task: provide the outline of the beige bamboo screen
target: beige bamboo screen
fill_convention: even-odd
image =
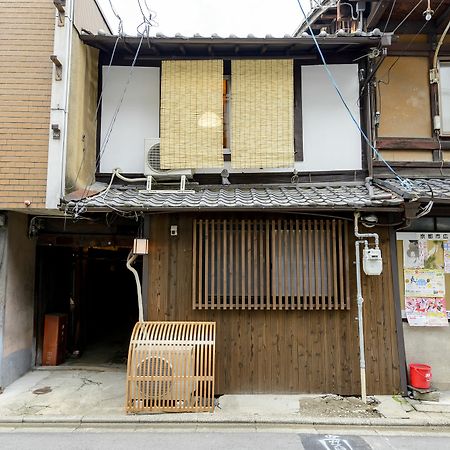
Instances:
[[[232,166],[236,168],[267,168],[290,167],[294,165],[294,97],[293,64],[292,60],[236,60],[232,62],[231,105],[231,140]]]
[[[222,92],[223,86],[223,62],[219,60],[209,60],[205,61],[162,61],[162,68],[160,123],[160,132],[161,140],[160,147],[161,169],[179,169],[223,166],[223,102]]]
[[[341,310],[350,308],[348,235],[347,224],[344,220],[301,220],[297,219],[275,220],[194,220],[193,235],[193,309],[297,309],[309,310],[326,309]]]
[[[126,410],[131,413],[148,412],[199,412],[206,411],[213,412],[214,408],[215,337],[215,322],[171,322],[138,322],[135,326],[131,336],[128,359],[127,376],[127,397]]]

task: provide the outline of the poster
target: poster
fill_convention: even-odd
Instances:
[[[450,273],[450,241],[446,241],[443,243],[444,259],[444,272],[446,273]]]
[[[421,239],[415,240],[405,239],[403,242],[403,248],[404,268],[409,269],[420,268],[424,268],[425,259],[425,255],[427,252],[427,241]]]
[[[404,269],[405,289],[405,297],[445,297],[445,279],[443,270],[417,269]]]
[[[410,326],[448,326],[446,306],[445,298],[423,297],[405,297],[405,304],[406,316]]]
[[[444,259],[443,240],[427,240],[426,243],[426,252],[424,264],[424,269],[435,269],[444,270]]]

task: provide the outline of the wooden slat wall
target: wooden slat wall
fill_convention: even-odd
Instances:
[[[193,258],[192,283],[193,309],[350,309],[350,303],[348,279],[348,246],[344,244],[348,231],[347,223],[342,220],[317,220],[281,219],[275,220],[202,219],[193,221]],[[311,266],[307,274],[302,272],[300,259]],[[307,232],[312,239],[299,243]],[[336,256],[333,261],[331,254],[332,247]],[[333,291],[333,284],[338,288]]]
[[[55,8],[52,2],[47,0],[33,0],[22,2],[11,0],[0,0],[0,158],[0,208],[26,208],[24,201],[29,199],[33,208],[45,206],[50,109],[52,64],[49,58],[53,51],[53,42],[55,18]]]
[[[350,302],[350,310],[342,309],[340,304],[328,309],[299,310],[237,309],[193,310],[192,288],[193,240],[193,216],[186,214],[179,216],[161,214],[150,218],[151,251],[148,257],[148,291],[147,295],[149,320],[180,320],[213,321],[217,323],[216,356],[216,393],[324,393],[331,392],[345,395],[358,394],[360,390],[356,301]],[[363,277],[364,311],[368,394],[391,394],[400,390],[399,364],[396,338],[389,240],[387,228],[375,229],[380,234],[383,256],[383,274],[378,277]],[[341,245],[348,247],[348,260],[341,263],[351,268],[348,276],[349,296],[354,300],[356,294],[354,265],[354,239],[349,230]],[[300,254],[302,276],[306,279],[313,268],[304,263]],[[314,238],[308,231],[300,237],[299,247]],[[241,271],[241,254],[234,253],[235,271]],[[178,237],[170,237],[170,225],[178,225]],[[332,264],[338,264],[338,254],[330,248]],[[307,230],[315,223],[312,217],[306,224]],[[239,286],[233,285],[233,289],[243,289],[239,278]],[[314,298],[306,299],[314,305]],[[335,284],[333,292],[339,288]],[[226,246],[231,245],[229,238]]]
[[[126,411],[134,413],[147,412],[214,412],[215,323],[207,322],[164,322],[138,322],[133,329],[129,349],[127,369],[127,396]]]

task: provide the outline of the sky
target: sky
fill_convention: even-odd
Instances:
[[[157,24],[151,28],[150,34],[162,33],[167,36],[173,36],[177,33],[187,36],[192,36],[197,33],[203,36],[209,36],[215,33],[224,37],[234,34],[241,37],[250,34],[260,37],[270,34],[276,37],[280,37],[286,34],[291,35],[302,21],[303,15],[296,0],[181,0],[139,0],[145,13],[145,1],[150,9],[155,12],[154,19]],[[115,35],[118,30],[118,22],[111,9],[110,2],[123,21],[125,34],[136,35],[136,28],[143,20],[138,4],[138,0],[97,0],[109,23]],[[310,0],[301,0],[305,11],[309,10]]]

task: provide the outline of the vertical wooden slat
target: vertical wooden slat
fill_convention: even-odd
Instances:
[[[300,279],[301,281],[300,272],[300,234],[299,221],[297,218],[295,221],[295,265],[296,287],[296,305],[297,309],[300,309],[301,303],[301,296]]]
[[[239,241],[239,223],[236,219],[235,224],[236,228],[235,239],[235,249],[236,261],[236,265],[234,273],[236,274],[240,274],[240,265],[241,265]],[[232,310],[236,307],[240,307],[243,303],[242,293],[240,292],[240,288],[241,284],[239,282],[239,275],[236,279],[236,296],[237,300],[236,300],[235,304],[230,306]],[[242,234],[242,230],[241,231]]]
[[[253,223],[253,247],[252,251],[253,255],[253,308],[256,309],[258,308],[258,300],[259,286],[258,273],[260,269],[258,265],[258,221],[254,220]]]
[[[252,241],[252,221],[248,219],[247,224],[247,250],[246,254],[247,268],[247,279],[248,301],[248,306],[250,310],[253,306],[253,302],[252,275],[252,253],[251,249]]]
[[[326,309],[326,264],[325,253],[326,243],[324,226],[324,222],[322,219],[320,222],[320,249],[321,257],[320,261],[321,269],[321,277],[322,275],[321,284],[322,284],[321,291],[321,303],[322,309]]]
[[[246,308],[247,303],[245,294],[246,278],[245,276],[246,272],[246,266],[245,237],[245,220],[242,220],[241,223],[241,275],[242,297],[242,308]]]
[[[227,221],[226,218],[223,222],[223,233],[222,231],[223,237],[223,271],[222,269],[223,277],[223,282],[222,303],[222,308],[225,308],[227,301],[227,250],[228,252],[227,245]]]
[[[333,291],[334,309],[338,309],[339,304],[338,297],[339,299],[338,288],[338,277],[337,254],[337,238],[336,234],[337,228],[336,220],[334,218],[332,221],[332,232],[333,254]]]
[[[327,259],[326,257],[327,263],[327,303],[328,309],[332,309],[332,288],[333,280],[334,276],[332,268],[331,249],[331,231],[330,227],[332,223],[328,220],[326,223],[326,235]]]
[[[345,305],[347,310],[351,309],[350,308],[350,295],[349,266],[349,245],[348,224],[344,222],[344,256],[345,262],[344,260],[345,283]]]
[[[313,294],[314,278],[314,261],[313,244],[313,240],[312,221],[308,219],[307,225],[308,223],[308,265],[309,287],[309,298],[308,309],[314,309],[314,298]]]
[[[193,255],[192,278],[192,306],[194,310],[196,308],[197,300],[197,269],[198,271],[197,264],[197,256],[198,252],[197,243],[197,221],[195,218],[193,221]]]
[[[343,256],[342,221],[338,219],[338,246],[339,268],[339,299],[340,309],[344,309],[345,305],[344,290],[344,277],[343,268],[344,260]]]
[[[276,244],[275,237],[276,239],[275,220],[271,220],[271,236],[272,248],[271,259],[272,265],[271,263],[272,277],[271,291],[272,297],[272,309],[276,309],[278,305],[276,289],[277,285],[277,279],[276,277],[277,265]]]
[[[283,305],[283,309],[286,309],[288,307],[289,297],[289,276],[290,272],[289,267],[289,243],[288,241],[289,237],[288,222],[286,219],[284,222],[284,228],[283,232],[284,236],[283,243],[284,241],[284,249],[280,256],[283,255],[284,264],[283,265],[284,288]]]
[[[309,281],[307,269],[307,231],[306,224],[305,220],[302,220],[302,273],[303,289],[302,293],[303,301],[303,309],[308,309],[309,301],[309,297],[308,293],[309,287]]]
[[[273,286],[270,281],[271,279],[271,272],[270,249],[270,223],[267,218],[265,226],[265,241],[266,249],[265,247],[266,252],[265,256],[266,274],[266,286],[265,305],[266,309],[270,309],[272,296],[271,295],[271,285]]]
[[[320,300],[321,288],[319,277],[320,270],[319,255],[319,238],[318,221],[314,219],[314,232],[313,230],[314,238],[314,266],[315,288],[315,309],[319,309],[320,304]]]
[[[277,307],[282,309],[283,301],[283,294],[282,296],[283,288],[283,279],[282,275],[283,271],[282,242],[282,231],[281,233],[282,224],[281,220],[278,220],[277,227],[277,237],[278,235],[277,244],[277,250],[276,261],[278,261],[278,296]]]
[[[199,297],[198,302],[198,308],[202,310],[203,297],[202,292],[203,294],[203,220],[199,220],[199,256],[198,279],[198,293]]]
[[[210,263],[211,271],[211,284],[210,299],[211,297],[210,305],[211,309],[214,309],[216,304],[216,296],[215,292],[216,282],[216,253],[215,255],[216,249],[216,237],[215,239],[216,232],[215,221],[213,218],[211,221],[211,229],[210,233],[211,239],[210,238],[211,244],[211,265]],[[208,297],[206,297],[206,301],[208,302]],[[209,233],[209,228],[208,231]]]
[[[264,276],[265,272],[264,259],[264,223],[262,219],[259,222],[259,298],[258,302],[259,308],[263,308],[264,296],[264,281],[265,277]]]
[[[230,295],[228,304],[224,307],[226,310],[229,304],[233,304],[237,299],[237,295],[235,297],[234,288],[235,269],[237,274],[237,268],[235,267],[234,254],[234,238],[233,240],[234,232],[234,220],[231,220],[229,224],[229,234],[230,254],[230,258],[228,267],[229,283],[229,291]]]

